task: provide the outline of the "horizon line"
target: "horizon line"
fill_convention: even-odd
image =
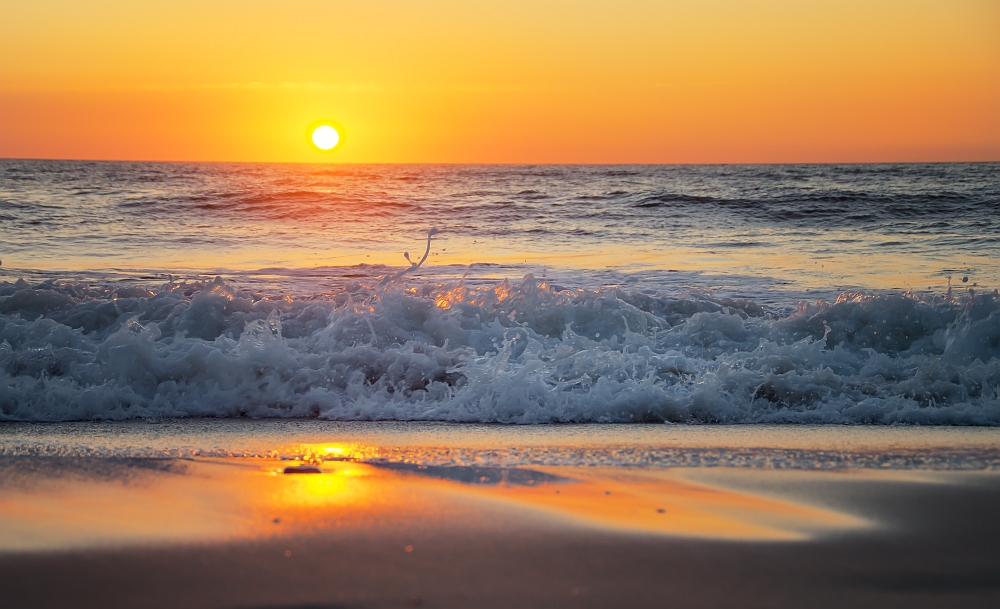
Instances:
[[[947,161],[938,160],[918,161],[817,161],[733,162],[495,162],[413,161],[371,161],[367,162],[347,161],[332,162],[324,161],[257,161],[194,160],[119,159],[58,158],[46,157],[8,157],[0,156],[0,161],[42,161],[92,163],[145,163],[168,164],[232,164],[255,165],[304,165],[337,166],[394,165],[429,166],[694,166],[749,165],[765,166],[788,165],[917,165],[1000,164],[1000,159]]]

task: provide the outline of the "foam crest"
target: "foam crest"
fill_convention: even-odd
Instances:
[[[753,302],[698,295],[675,297],[615,289],[564,289],[528,276],[522,282],[472,286],[461,282],[359,280],[333,292],[298,294],[247,293],[219,278],[203,283],[170,283],[153,289],[56,281],[0,284],[0,420],[43,421],[177,417],[272,417],[344,420],[422,420],[519,423],[586,422],[695,422],[1000,424],[1000,300],[996,293],[930,300],[908,296],[847,294],[835,303],[805,303],[793,315],[780,315]]]

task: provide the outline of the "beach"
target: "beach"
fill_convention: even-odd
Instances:
[[[317,609],[430,608],[883,609],[1000,608],[1000,1],[679,1],[180,2],[51,0],[0,5],[0,609]]]
[[[0,580],[10,606],[157,607],[627,606],[730,607],[991,606],[1000,596],[995,507],[1000,496],[996,431],[982,428],[806,428],[726,426],[671,426],[655,425],[530,427],[195,420],[161,423],[83,423],[0,428]],[[648,465],[670,449],[692,453],[711,448],[721,466]],[[952,455],[917,467],[903,455]],[[869,452],[875,446],[894,459],[873,466]],[[756,453],[772,455],[770,463],[746,460]]]
[[[1000,600],[996,507],[1000,498],[1000,302],[994,246],[997,165],[627,167],[190,165],[2,161],[13,253],[0,268],[0,590],[11,607],[727,607],[990,607]]]

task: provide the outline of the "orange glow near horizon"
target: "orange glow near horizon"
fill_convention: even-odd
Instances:
[[[840,162],[1000,160],[1000,3],[990,0],[705,1],[577,0],[485,2],[380,0],[374,2],[305,0],[277,3],[179,1],[171,3],[55,0],[42,3],[5,3],[0,14],[0,157],[219,161],[334,162],[581,163]],[[352,134],[330,156],[303,140],[302,133],[324,117],[335,117]]]

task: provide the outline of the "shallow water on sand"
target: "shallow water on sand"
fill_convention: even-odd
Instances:
[[[512,426],[407,422],[352,422],[207,419],[180,419],[176,420],[37,424],[9,423],[0,425],[0,458],[31,457],[121,459],[218,458],[278,459],[310,462],[343,461],[374,463],[414,463],[426,466],[502,467],[691,467],[714,466],[760,469],[823,469],[866,468],[908,470],[1000,470],[1000,430],[994,427],[769,425],[601,425]]]
[[[435,527],[454,531],[484,527],[498,513],[522,526],[583,528],[634,534],[756,541],[798,541],[876,529],[892,522],[891,514],[880,516],[835,490],[846,484],[869,495],[888,484],[929,485],[937,489],[995,479],[1000,469],[1000,432],[994,428],[912,427],[586,425],[526,427],[405,423],[363,423],[206,420],[160,422],[7,424],[0,427],[0,552],[27,551],[285,537],[378,527]]]
[[[415,526],[463,530],[486,526],[481,521],[500,511],[521,522],[521,526],[595,528],[631,533],[758,541],[793,541],[874,526],[864,519],[789,499],[782,500],[702,484],[663,473],[653,476],[642,470],[580,468],[504,469],[450,467],[398,469],[381,465],[338,461],[324,463],[307,474],[290,474],[288,461],[223,459],[109,461],[23,458],[0,460],[0,553],[159,544],[197,543],[322,534],[345,529],[368,530],[382,522],[391,527]],[[446,524],[458,514],[462,525]]]
[[[329,606],[332,598],[346,606],[523,606],[661,606],[663,598],[684,598],[680,606],[740,606],[746,596],[759,606],[801,607],[820,597],[830,606],[990,606],[996,596],[994,515],[1000,484],[1000,429],[989,427],[774,425],[577,425],[512,426],[444,423],[218,419],[170,419],[147,421],[0,424],[0,575],[7,597],[28,606],[63,606],[82,589],[96,606],[130,606],[149,595],[162,606]]]

